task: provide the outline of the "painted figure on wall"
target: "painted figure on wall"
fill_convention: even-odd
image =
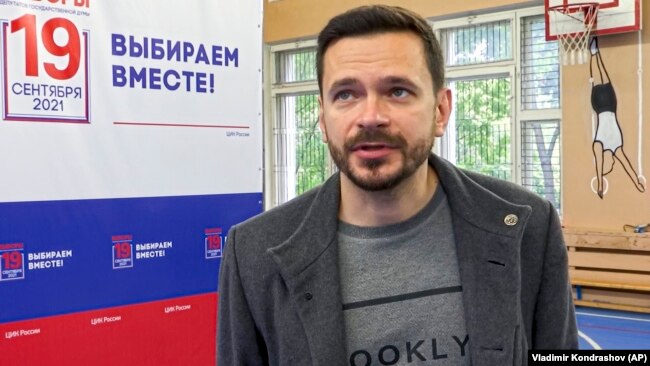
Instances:
[[[602,200],[604,194],[603,181],[605,176],[613,170],[616,161],[619,161],[628,176],[639,192],[644,192],[645,188],[624,150],[623,143],[623,137],[620,125],[617,118],[617,100],[614,88],[604,65],[598,45],[597,37],[593,37],[590,44],[591,57],[590,64],[590,79],[592,83],[591,100],[592,107],[597,115],[597,125],[592,146],[595,162],[597,186],[596,192]],[[600,78],[600,83],[596,83],[594,79],[594,62]]]

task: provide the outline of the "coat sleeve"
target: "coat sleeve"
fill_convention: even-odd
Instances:
[[[536,304],[532,349],[578,349],[577,328],[571,288],[568,272],[568,256],[558,216],[553,206],[549,204],[549,223],[546,238],[546,248],[544,257],[542,281]]]
[[[219,288],[217,335],[217,366],[262,365],[268,364],[265,360],[265,349],[264,344],[258,332],[245,295],[240,275],[240,270],[237,257],[236,228],[232,227],[227,237],[225,253],[222,259],[219,274]]]

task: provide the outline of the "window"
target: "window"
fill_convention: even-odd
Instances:
[[[277,59],[278,58],[276,74],[276,79],[279,84],[295,83],[305,81],[314,81],[317,79],[316,68],[316,47],[308,47],[295,50],[281,51],[276,54]]]
[[[446,66],[457,66],[481,64],[492,62],[497,62],[512,59],[512,28],[509,20],[502,20],[494,22],[443,29],[440,33],[440,41],[442,48],[446,50],[445,55]]]
[[[511,154],[512,146],[512,136],[510,96],[512,88],[512,82],[509,74],[499,75],[492,75],[475,76],[464,79],[448,78],[448,82],[453,94],[454,107],[449,129],[454,129],[453,134],[455,138],[453,142],[454,149],[448,157],[453,159],[456,166],[507,180],[513,180],[513,162]]]
[[[278,198],[278,203],[284,202],[323,182],[329,174],[326,168],[328,163],[328,154],[326,145],[322,141],[321,132],[318,126],[318,109],[317,94],[282,95],[277,98],[279,113],[273,134],[277,145],[275,161],[276,178],[282,183],[277,186],[276,194]]]
[[[529,16],[521,19],[521,101],[520,105],[521,115],[521,184],[543,196],[555,205],[556,209],[561,210],[560,145],[560,79],[559,46],[557,42],[546,42],[545,37],[545,25],[541,16]],[[552,112],[544,115],[547,119],[542,119],[540,113],[545,111]],[[554,113],[557,118],[552,118]]]
[[[559,50],[557,42],[546,42],[545,37],[545,24],[541,16],[522,17],[521,24],[522,33],[521,38],[521,110],[556,109],[560,107],[559,93],[560,89],[560,77]]]
[[[536,192],[553,203],[556,208],[560,210],[560,160],[559,145],[560,125],[559,120],[544,120],[542,121],[522,121],[521,135],[522,143],[522,185]]]
[[[560,141],[561,112],[560,105],[560,70],[557,43],[545,41],[543,7],[434,22],[434,29],[437,33],[445,55],[448,86],[452,89],[454,105],[447,133],[436,145],[436,152],[461,167],[518,183],[547,198],[560,210]],[[271,158],[267,160],[266,204],[268,208],[278,205],[321,183],[335,170],[318,126],[318,90],[315,65],[316,45],[314,40],[270,47],[270,89],[266,95],[271,104],[266,114],[272,116],[266,124],[273,127],[266,145],[271,147]]]
[[[275,46],[271,48],[271,69],[273,70],[271,92],[272,137],[270,142],[272,146],[271,174],[266,175],[269,184],[265,187],[267,208],[273,207],[285,202],[321,183],[331,175],[332,169],[326,144],[322,142],[321,132],[318,126],[318,90],[316,70],[316,44],[312,41],[289,45]]]
[[[558,43],[545,41],[545,26],[542,8],[525,10],[436,22],[433,27],[438,33],[445,56],[448,85],[454,94],[452,114],[447,132],[441,143],[440,153],[460,167],[518,183],[547,198],[559,211],[561,202],[560,185],[560,73]]]

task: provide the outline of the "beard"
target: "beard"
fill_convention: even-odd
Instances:
[[[358,187],[367,191],[380,191],[392,189],[409,177],[427,160],[434,143],[433,134],[416,141],[410,146],[401,134],[392,135],[380,129],[362,129],[358,134],[346,140],[341,148],[329,142],[328,147],[333,160],[340,171],[344,174]],[[353,147],[358,144],[367,142],[384,143],[397,147],[401,156],[401,166],[391,173],[381,173],[381,167],[389,163],[386,158],[372,159],[363,159],[359,166],[353,166],[350,161]],[[364,170],[368,174],[362,174]]]

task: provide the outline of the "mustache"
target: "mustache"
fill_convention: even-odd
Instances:
[[[393,135],[388,133],[383,130],[379,129],[363,129],[358,133],[344,142],[344,147],[348,150],[352,149],[355,145],[363,143],[383,143],[400,147],[406,146],[406,140],[401,134],[397,134]]]

